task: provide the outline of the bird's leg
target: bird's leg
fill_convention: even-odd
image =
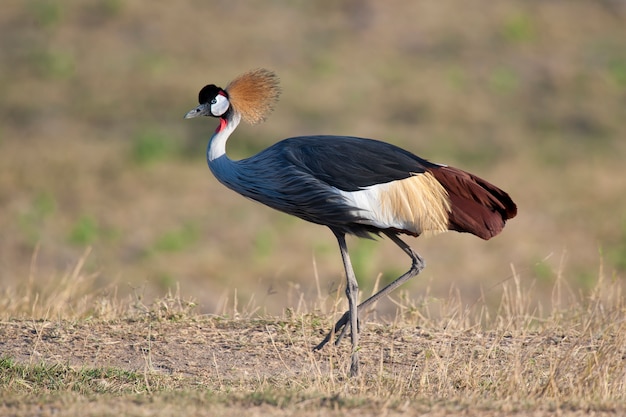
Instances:
[[[349,306],[349,311],[344,314],[347,323],[348,316],[350,321],[351,334],[352,352],[351,357],[350,376],[357,376],[359,371],[358,354],[358,341],[359,337],[358,316],[358,283],[355,276],[347,248],[344,232],[333,231],[337,238],[344,266],[347,281],[346,290],[346,294]],[[344,323],[344,328],[339,337],[341,338],[345,332],[346,328]]]
[[[407,244],[395,234],[391,232],[383,232],[410,257],[412,261],[412,265],[408,271],[382,289],[378,292],[367,299],[358,306],[360,311],[367,308],[374,303],[391,292],[411,278],[419,274],[425,268],[425,261]]]
[[[357,307],[359,312],[364,310],[377,301],[401,285],[409,279],[419,274],[425,265],[424,260],[409,246],[395,234],[390,232],[383,232],[395,243],[411,258],[412,262],[411,268],[404,274],[373,295],[363,302]],[[350,316],[349,310],[337,321],[332,331],[325,337],[323,341],[314,348],[314,350],[319,350],[328,343],[333,336],[341,329],[341,332],[335,341],[335,345],[340,342],[346,330],[346,325]]]

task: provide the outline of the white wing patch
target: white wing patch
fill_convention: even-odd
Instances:
[[[382,229],[391,228],[408,231],[418,235],[425,232],[436,233],[448,231],[448,222],[451,206],[448,194],[444,187],[436,180],[432,174],[426,172],[424,173],[414,174],[405,179],[371,186],[358,191],[350,192],[338,190],[339,193],[347,199],[349,204],[357,208],[354,213],[358,217],[362,218],[361,223],[371,225]]]

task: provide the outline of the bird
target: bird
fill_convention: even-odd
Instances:
[[[356,377],[359,373],[359,313],[422,271],[426,262],[400,236],[416,236],[452,231],[469,233],[486,240],[500,234],[507,220],[516,217],[517,206],[506,192],[487,181],[463,170],[431,162],[395,145],[379,140],[347,136],[318,135],[293,137],[282,140],[248,158],[233,161],[226,155],[226,142],[242,120],[253,125],[262,122],[272,111],[281,93],[278,76],[270,70],[258,68],[239,75],[222,88],[214,84],[205,85],[198,93],[199,105],[185,114],[186,119],[202,116],[217,118],[220,122],[208,142],[206,157],[210,169],[218,181],[235,192],[277,210],[329,228],[337,240],[345,272],[348,309],[314,350],[320,350],[334,337],[337,345],[350,328],[351,349],[349,374]],[[358,284],[351,262],[346,241],[346,234],[364,238],[375,238],[384,234],[412,260],[409,270],[358,305]]]

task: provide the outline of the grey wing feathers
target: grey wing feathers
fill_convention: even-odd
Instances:
[[[438,166],[416,156],[411,153],[393,145],[375,140],[351,137],[323,136],[289,138],[274,145],[280,147],[287,160],[307,171],[312,175],[332,186],[345,191],[354,191],[373,185],[406,178],[412,174],[424,172],[427,168]]]

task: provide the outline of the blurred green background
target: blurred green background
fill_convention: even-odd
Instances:
[[[488,242],[454,233],[407,241],[427,260],[427,270],[407,286],[410,296],[446,297],[457,289],[468,304],[482,296],[498,300],[500,284],[515,270],[541,303],[550,303],[556,279],[563,278],[572,293],[588,291],[600,277],[624,279],[626,264],[626,3],[612,0],[431,2],[425,1],[234,1],[10,0],[4,2],[0,20],[0,280],[3,289],[26,283],[42,288],[72,270],[88,246],[92,248],[83,270],[90,276],[92,289],[157,298],[178,285],[182,296],[195,298],[204,312],[218,311],[233,297],[272,313],[297,304],[299,299],[332,296],[343,283],[341,262],[334,238],[327,229],[284,215],[242,198],[220,185],[207,170],[204,151],[216,120],[183,120],[184,113],[196,105],[197,91],[208,82],[220,85],[251,68],[266,67],[280,74],[283,90],[281,100],[265,125],[239,127],[227,147],[233,158],[245,157],[285,137],[310,134],[354,135],[388,140],[433,161],[450,164],[482,176],[508,191],[518,204],[520,212],[500,236]],[[370,292],[379,273],[385,283],[408,268],[408,260],[391,242],[349,241],[362,288]]]

